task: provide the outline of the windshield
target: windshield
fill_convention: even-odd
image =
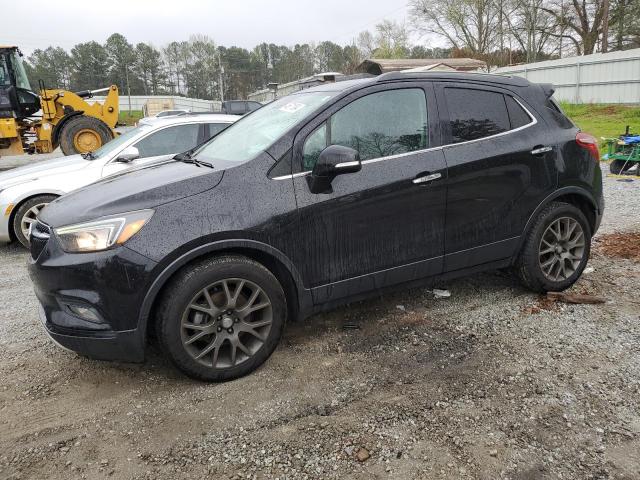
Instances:
[[[286,131],[314,111],[339,92],[307,92],[284,97],[264,106],[225,130],[193,154],[197,159],[224,166],[236,165],[252,159],[272,145]]]
[[[24,67],[21,55],[15,50],[12,54],[12,62],[15,75],[16,79],[16,87],[24,89],[31,90],[30,84]]]
[[[152,128],[147,125],[143,125],[136,128],[134,128],[120,135],[94,151],[93,151],[91,156],[86,156],[86,159],[93,160],[100,158],[111,153],[145,130],[149,130]]]

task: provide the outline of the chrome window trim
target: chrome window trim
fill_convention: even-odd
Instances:
[[[451,143],[443,146],[443,148],[468,144],[475,143],[481,141],[492,139],[523,130],[538,123],[537,118],[515,97],[511,95],[507,94],[502,94],[511,96],[524,110],[526,114],[531,118],[531,122],[527,124],[517,128],[486,137],[455,143]]]
[[[361,164],[364,165],[400,158],[411,155],[425,153],[433,151],[442,150],[446,148],[468,144],[476,143],[482,141],[489,140],[520,131],[535,125],[538,123],[537,118],[515,97],[506,93],[502,95],[509,95],[523,108],[525,112],[530,118],[531,122],[520,127],[493,135],[472,140],[468,140],[463,142],[453,143],[440,146],[392,155],[362,161]],[[291,179],[307,175],[311,173],[311,170],[303,172],[299,172],[294,174],[280,176],[272,178],[272,180],[280,180]]]

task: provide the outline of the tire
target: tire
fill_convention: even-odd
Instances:
[[[59,138],[59,144],[64,155],[69,155],[88,152],[96,149],[113,139],[113,134],[110,128],[102,121],[96,118],[83,115],[78,115],[69,119],[62,127]]]
[[[20,205],[13,216],[12,225],[12,229],[15,237],[24,247],[29,248],[29,240],[27,236],[23,231],[23,227],[27,226],[34,221],[40,210],[57,198],[55,195],[41,195],[29,199]]]
[[[156,333],[161,347],[176,367],[188,376],[200,380],[212,382],[221,382],[239,378],[252,372],[268,359],[279,343],[287,317],[287,306],[284,291],[275,276],[261,264],[242,256],[221,256],[207,259],[187,267],[177,274],[168,284],[156,311]],[[252,312],[244,310],[247,305],[260,308]],[[243,345],[244,350],[233,345],[238,341]],[[235,296],[238,302],[229,301]],[[225,281],[228,288],[224,289]]]
[[[563,291],[575,283],[582,273],[589,259],[591,240],[591,229],[589,223],[581,210],[571,204],[560,202],[552,202],[540,212],[533,225],[527,233],[524,244],[516,263],[516,272],[523,285],[532,291],[542,293],[549,291]],[[559,238],[555,232],[561,234]]]
[[[630,169],[634,166],[635,162],[628,161],[616,159],[609,164],[609,168],[611,173],[616,175],[621,174]]]

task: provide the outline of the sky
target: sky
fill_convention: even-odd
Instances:
[[[307,43],[328,40],[343,45],[351,43],[360,31],[368,29],[373,31],[376,24],[385,19],[409,23],[406,0],[181,0],[177,1],[143,0],[59,0],[54,4],[40,0],[30,0],[19,2],[8,2],[1,7],[4,19],[0,33],[0,44],[16,44],[27,55],[37,48],[45,48],[50,45],[62,47],[69,50],[77,43],[94,40],[103,43],[110,34],[117,32],[123,34],[131,43],[148,42],[159,48],[174,40],[187,40],[192,34],[206,34],[219,45],[250,48],[264,41],[291,46],[297,43]],[[412,43],[419,41],[419,36],[412,35]]]

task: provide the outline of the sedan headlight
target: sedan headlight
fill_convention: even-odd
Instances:
[[[61,227],[54,229],[64,251],[70,253],[93,252],[109,249],[115,245],[120,245],[124,243],[137,233],[149,220],[153,214],[153,210],[141,210],[114,216],[106,217],[95,221]]]

